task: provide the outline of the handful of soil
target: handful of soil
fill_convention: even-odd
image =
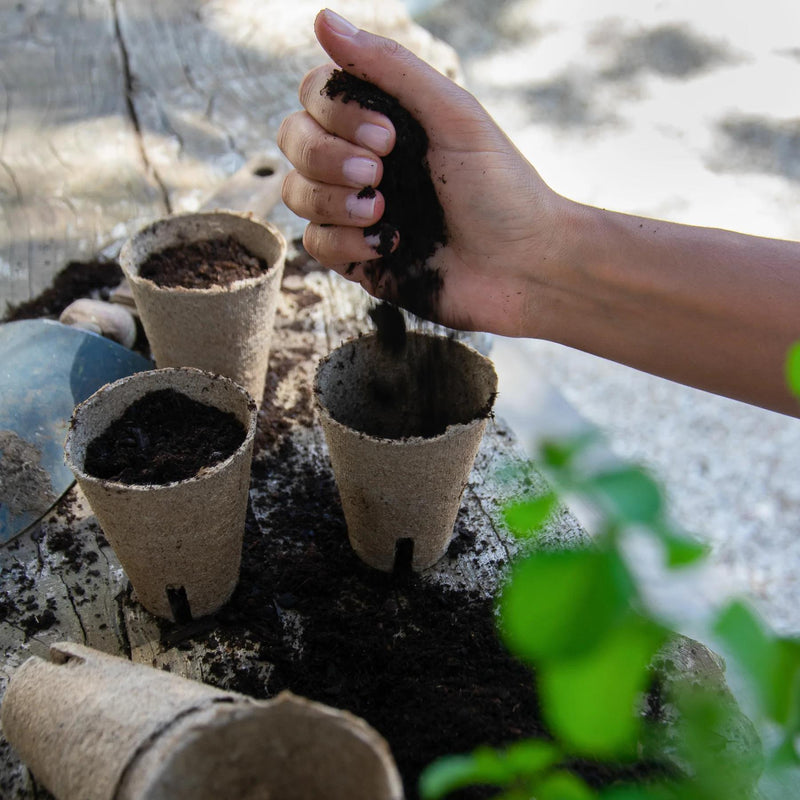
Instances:
[[[379,187],[385,199],[385,212],[380,222],[363,230],[365,236],[376,235],[381,239],[377,251],[382,258],[368,264],[367,273],[374,287],[389,273],[393,287],[393,299],[401,306],[424,318],[430,319],[435,317],[443,279],[439,271],[428,263],[437,248],[447,243],[444,213],[435,190],[427,160],[428,137],[421,125],[395,98],[372,84],[339,69],[331,75],[322,92],[332,99],[339,97],[345,102],[356,101],[362,107],[380,112],[391,120],[396,130],[396,145],[383,160],[383,178]],[[392,253],[392,246],[399,231],[399,243]]]
[[[95,477],[133,485],[170,483],[193,477],[203,468],[212,466],[230,457],[244,441],[246,434],[244,427],[234,415],[195,401],[171,388],[148,393],[128,407],[122,417],[112,423],[104,432],[89,443],[86,449],[84,470]]]
[[[253,254],[233,237],[213,239],[174,246],[153,254],[140,266],[139,275],[163,287],[181,287],[191,289],[205,289],[217,286],[227,286],[237,281],[260,276],[270,268],[267,262]]]

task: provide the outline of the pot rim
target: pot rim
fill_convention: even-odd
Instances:
[[[374,331],[352,337],[344,341],[319,361],[315,374],[313,388],[315,402],[318,412],[324,419],[335,427],[364,439],[385,445],[406,446],[420,446],[434,445],[461,432],[475,427],[488,421],[492,416],[497,393],[497,375],[493,362],[471,345],[460,340],[425,331],[407,331],[406,336],[447,341],[472,353],[491,369],[493,388],[488,405],[472,419],[465,423],[459,422],[448,424],[444,431],[434,436],[413,436],[398,438],[376,436],[359,430],[336,419],[321,399],[322,390],[319,384],[320,373],[324,364],[328,363],[337,352],[347,346],[363,341],[376,339],[378,334]]]
[[[165,367],[135,373],[104,385],[88,398],[76,406],[70,419],[64,445],[65,461],[78,479],[98,485],[127,492],[141,492],[168,491],[178,486],[201,482],[217,474],[242,455],[253,443],[257,426],[258,406],[244,387],[225,376],[190,367]],[[195,374],[209,382],[218,381],[228,385],[247,402],[248,423],[245,427],[245,437],[241,444],[230,456],[203,469],[191,477],[162,484],[132,484],[100,478],[85,471],[83,464],[79,467],[73,457],[74,431],[81,415],[91,406],[103,401],[104,397],[117,390],[122,385],[137,381],[152,381],[154,375],[162,375],[166,373]],[[180,392],[182,387],[170,387]],[[145,390],[137,399],[147,395]]]
[[[212,210],[180,213],[160,218],[141,227],[125,241],[120,251],[119,262],[125,276],[130,282],[146,286],[152,291],[168,294],[212,295],[230,294],[248,289],[273,278],[276,272],[285,260],[288,247],[286,239],[280,229],[270,222],[258,219],[250,212],[239,212],[227,210]],[[266,231],[276,238],[278,246],[278,256],[261,275],[237,280],[225,286],[217,285],[205,288],[176,286],[168,287],[161,286],[152,280],[139,275],[138,268],[132,269],[133,260],[132,253],[135,241],[141,236],[153,232],[158,228],[194,219],[199,221],[205,218],[233,218],[247,222]],[[188,244],[197,241],[207,241],[215,237],[213,235],[206,237],[197,236],[183,243]]]

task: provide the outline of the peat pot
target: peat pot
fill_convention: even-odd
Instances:
[[[238,582],[257,412],[255,403],[245,390],[227,378],[190,368],[169,368],[138,373],[104,386],[75,409],[65,443],[65,457],[112,547],[129,578],[140,603],[154,615],[181,622],[214,612],[228,600]],[[125,483],[89,474],[86,469],[87,446],[143,397],[167,388],[190,399],[231,414],[244,427],[244,440],[230,456],[203,468],[190,478],[159,484]]]
[[[463,342],[438,336],[409,332],[401,349],[384,347],[376,334],[354,339],[340,346],[321,362],[316,373],[315,395],[346,520],[350,543],[363,562],[387,572],[408,563],[416,571],[434,564],[444,554],[451,539],[459,506],[496,395],[497,377],[491,361]]]
[[[271,701],[257,701],[71,643],[51,645],[48,660],[32,656],[13,673],[2,706],[2,726],[6,738],[38,779],[58,800],[303,800],[320,797],[329,800],[401,800],[403,787],[386,741],[359,717],[284,692]]]
[[[282,233],[272,225],[235,212],[214,211],[171,216],[146,226],[127,241],[120,252],[120,264],[129,282],[157,367],[189,366],[224,375],[245,387],[260,406],[262,400],[275,315],[280,290],[287,245]],[[270,266],[262,275],[208,288],[165,287],[140,276],[140,269],[150,256],[171,248],[228,237],[234,239],[253,255],[264,260]]]

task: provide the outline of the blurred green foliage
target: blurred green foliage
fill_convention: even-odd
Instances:
[[[498,602],[500,634],[513,654],[531,666],[551,739],[514,742],[505,749],[480,748],[471,754],[446,757],[429,766],[420,780],[420,795],[427,800],[436,800],[469,785],[486,785],[498,788],[497,800],[716,800],[739,797],[753,763],[764,763],[766,772],[800,766],[800,641],[774,635],[744,603],[734,602],[717,615],[709,633],[724,645],[746,676],[758,705],[752,721],[761,729],[769,726],[770,751],[734,762],[721,756],[720,733],[729,722],[730,707],[713,688],[688,684],[670,700],[677,710],[678,750],[683,771],[645,785],[618,786],[602,791],[592,789],[566,767],[580,756],[611,763],[631,763],[646,742],[658,741],[641,711],[643,699],[653,679],[652,663],[671,633],[648,604],[623,555],[622,540],[628,531],[644,534],[660,544],[666,566],[675,569],[700,562],[707,548],[670,522],[661,488],[646,471],[632,464],[592,470],[586,457],[597,438],[591,434],[543,443],[536,463],[545,470],[553,490],[517,497],[503,509],[503,520],[513,534],[533,547],[513,565]],[[565,497],[578,498],[596,511],[598,523],[591,545],[584,549],[556,551],[536,548],[536,540]],[[800,398],[800,342],[787,354],[786,377],[790,390]],[[528,466],[505,470],[520,479]]]

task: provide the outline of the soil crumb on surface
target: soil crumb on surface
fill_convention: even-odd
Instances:
[[[246,434],[244,427],[234,415],[196,401],[171,388],[148,393],[130,406],[125,413],[87,446],[84,468],[87,473],[96,477],[128,484],[162,484],[191,478],[203,468],[212,466],[230,457],[244,441]]]
[[[383,158],[383,178],[378,187],[385,199],[385,213],[376,225],[365,228],[364,236],[378,236],[377,252],[382,258],[368,263],[365,270],[373,286],[386,285],[390,296],[401,306],[424,318],[435,317],[443,279],[438,270],[428,263],[438,246],[446,244],[447,238],[444,214],[433,183],[427,161],[428,138],[423,128],[396,99],[370,83],[338,69],[332,74],[322,92],[332,99],[341,98],[345,103],[355,101],[364,108],[380,112],[391,120],[396,130],[396,143],[391,153]]]
[[[258,277],[268,271],[270,265],[264,260],[254,255],[232,236],[184,244],[168,248],[153,254],[140,266],[139,275],[163,287],[181,287],[191,289],[205,289],[217,286],[228,286],[237,281]]]

